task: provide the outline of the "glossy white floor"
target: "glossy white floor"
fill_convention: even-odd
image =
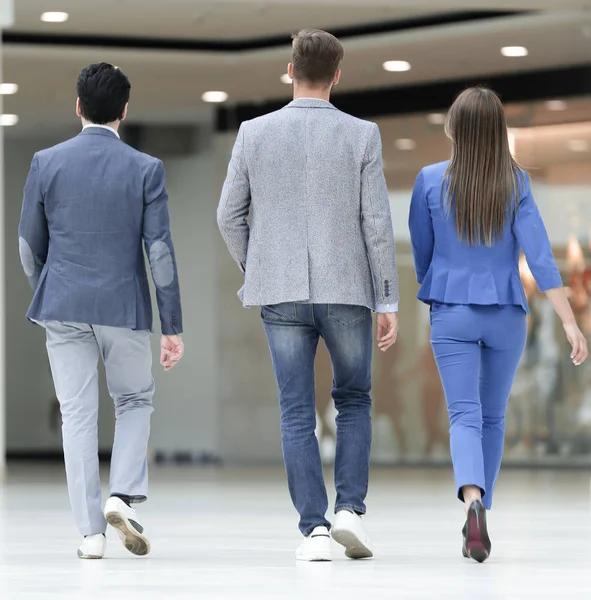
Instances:
[[[375,470],[369,504],[371,511],[365,522],[375,546],[376,558],[366,562],[349,562],[335,545],[335,562],[314,564],[296,563],[293,553],[299,539],[281,470],[248,470],[152,469],[151,501],[140,510],[154,549],[150,557],[141,560],[126,553],[113,533],[109,533],[108,557],[101,561],[80,561],[75,556],[79,540],[69,513],[62,471],[54,467],[11,466],[7,485],[0,489],[0,596],[1,600],[48,599],[164,600],[185,599],[355,599],[374,600],[399,598],[505,600],[529,598],[591,598],[591,522],[589,498],[589,475],[584,472],[536,472],[508,471],[503,474],[490,524],[494,555],[483,566],[460,557],[461,506],[454,500],[450,475],[447,471]]]

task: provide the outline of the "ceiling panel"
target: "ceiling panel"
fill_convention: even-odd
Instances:
[[[46,0],[20,0],[15,3],[15,23],[13,30],[42,33],[100,35],[223,40],[257,38],[289,33],[307,26],[333,28],[385,21],[400,20],[445,12],[482,10],[575,9],[591,8],[591,0],[495,0],[397,0],[304,0],[101,0],[98,4],[89,0],[61,0],[53,2]],[[41,12],[56,10],[68,12],[71,18],[64,24],[47,24],[40,21]]]
[[[320,1],[312,3],[303,10],[301,2],[211,1],[168,0],[164,1],[129,0],[101,0],[99,11],[96,7],[96,3],[85,0],[61,0],[53,6],[57,10],[68,12],[71,18],[64,24],[48,24],[40,21],[40,14],[49,9],[47,0],[22,0],[15,5],[16,15],[13,30],[50,34],[72,34],[191,39],[222,40],[259,38],[291,33],[304,27],[333,28],[356,26],[360,24],[399,20],[422,16],[434,12],[433,6],[420,8],[410,6],[402,7],[359,2],[341,6],[336,11],[334,5]]]
[[[89,48],[63,48],[55,46],[30,46],[4,44],[4,81],[19,83],[19,94],[4,98],[4,111],[19,114],[21,121],[15,130],[23,131],[71,122],[75,97],[75,81],[80,70],[89,63],[105,60],[120,66],[132,79],[131,119],[141,121],[180,122],[199,119],[211,109],[200,100],[206,90],[224,90],[230,94],[230,103],[251,102],[287,98],[291,95],[291,88],[280,81],[290,57],[290,46],[235,54]],[[584,64],[591,63],[591,17],[588,12],[558,11],[554,13],[532,15],[348,39],[344,40],[346,55],[342,82],[335,92],[409,85],[440,81]],[[527,58],[509,59],[500,56],[500,47],[506,44],[527,46],[531,52]],[[409,60],[414,68],[406,73],[386,73],[381,66],[384,60]]]

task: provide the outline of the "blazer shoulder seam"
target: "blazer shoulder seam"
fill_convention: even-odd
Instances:
[[[379,128],[376,123],[371,122],[367,122],[370,126],[367,128],[368,132],[365,149],[364,154],[364,167],[368,161],[368,156],[373,135],[376,130],[379,132]]]

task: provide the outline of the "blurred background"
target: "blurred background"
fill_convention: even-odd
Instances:
[[[390,0],[218,0],[212,1],[158,0],[19,0],[2,5],[2,128],[4,151],[3,293],[4,385],[0,409],[6,435],[0,440],[9,461],[62,461],[59,412],[44,346],[44,332],[23,319],[31,294],[20,266],[16,233],[25,178],[34,152],[77,134],[81,126],[74,115],[76,78],[83,66],[105,60],[121,67],[132,81],[132,100],[122,136],[130,145],[163,159],[167,172],[171,215],[184,301],[186,357],[176,371],[166,375],[155,368],[157,391],[151,445],[152,459],[159,464],[280,465],[281,455],[276,388],[258,310],[243,310],[236,295],[242,281],[217,232],[214,212],[239,123],[278,108],[290,101],[291,83],[285,74],[290,57],[290,33],[304,27],[324,28],[341,38],[346,50],[342,81],[333,95],[336,107],[378,123],[383,139],[385,168],[397,241],[401,283],[401,332],[397,346],[389,354],[375,356],[375,464],[437,465],[450,463],[445,404],[428,341],[428,312],[417,301],[407,222],[411,188],[422,165],[447,159],[451,149],[443,130],[444,114],[458,92],[470,84],[487,83],[505,99],[515,157],[531,172],[536,195],[583,331],[591,332],[591,0],[474,0],[394,2]],[[510,403],[506,461],[517,466],[591,466],[591,367],[573,368],[558,319],[537,291],[525,262],[521,271],[532,306],[528,344]],[[319,432],[324,459],[329,463],[334,450],[334,417],[330,395],[331,375],[327,353],[321,348],[317,364]],[[101,454],[108,459],[112,437],[113,408],[103,381],[100,423]]]

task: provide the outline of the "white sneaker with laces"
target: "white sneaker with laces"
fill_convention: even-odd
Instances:
[[[332,553],[330,533],[325,526],[320,526],[315,528],[309,536],[305,538],[302,543],[296,551],[296,559],[300,561],[317,562],[328,561],[332,561]]]
[[[138,521],[136,511],[127,505],[124,501],[117,497],[110,497],[107,501],[105,507],[105,518],[110,525],[115,528],[125,547],[128,551],[135,555],[142,556],[147,555],[150,551],[150,542],[143,534],[144,529]]]
[[[104,556],[106,548],[106,537],[102,534],[93,535],[85,536],[81,545],[77,552],[79,559],[102,559]]]
[[[334,525],[332,531],[332,538],[338,543],[345,547],[345,554],[348,558],[357,559],[369,558],[373,557],[373,552],[370,545],[370,540],[364,530],[361,517],[347,510],[342,510],[337,513]]]

